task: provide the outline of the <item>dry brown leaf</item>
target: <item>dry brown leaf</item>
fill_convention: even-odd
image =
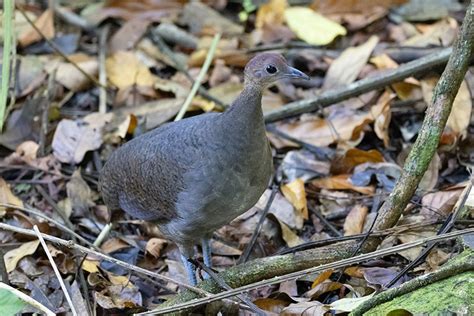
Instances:
[[[462,188],[454,188],[456,189],[434,192],[425,194],[422,199],[422,208],[419,213],[433,218],[439,217],[444,219],[452,210],[463,190]]]
[[[294,232],[282,221],[277,218],[275,219],[277,219],[281,229],[283,239],[289,247],[295,247],[305,242]]]
[[[379,151],[374,149],[366,151],[356,148],[352,148],[345,152],[345,154],[341,157],[336,158],[331,164],[331,168],[330,170],[332,174],[347,174],[351,172],[355,166],[368,162],[372,163],[383,162],[384,160],[383,155]]]
[[[40,30],[45,37],[49,39],[53,38],[55,34],[54,23],[53,18],[54,14],[52,9],[47,9],[38,17],[34,23],[36,27]],[[40,34],[30,25],[27,30],[25,30],[23,34],[19,34],[18,41],[20,46],[24,47],[41,40],[42,38]]]
[[[134,85],[141,86],[153,87],[157,79],[149,70],[148,67],[139,60],[135,53],[131,52],[119,51],[106,59],[106,68],[109,79],[114,85],[120,89],[125,89]]]
[[[12,272],[16,267],[19,261],[23,258],[34,253],[37,249],[40,242],[39,240],[36,240],[24,243],[19,247],[11,250],[5,253],[4,257],[6,269],[8,273]]]
[[[363,194],[370,195],[374,193],[374,188],[370,186],[362,187],[358,186],[354,186],[350,181],[350,175],[346,174],[345,174],[314,180],[310,183],[315,187],[323,189],[338,190],[352,190]]]
[[[322,89],[327,90],[332,89],[352,83],[358,76],[362,69],[366,64],[372,52],[380,39],[376,36],[371,36],[365,43],[356,47],[351,47],[344,50],[338,58],[332,62],[326,74],[325,80]]]
[[[90,79],[81,72],[73,65],[71,63],[63,62],[59,62],[56,73],[56,80],[62,85],[68,89],[75,92],[83,90],[89,87],[91,83]],[[88,59],[79,61],[76,62],[77,66],[79,67],[86,73],[93,77],[96,77],[98,73],[98,62],[96,58],[92,58],[88,57]]]
[[[326,270],[321,273],[316,277],[311,286],[311,288],[314,288],[326,280],[333,274],[334,270],[333,269],[329,269],[327,270]]]
[[[280,299],[272,298],[259,298],[252,302],[256,305],[261,309],[262,309],[271,313],[280,314],[280,313],[283,309],[284,308],[290,304],[290,303],[291,302]]]
[[[6,181],[2,178],[0,176],[0,202],[15,205],[13,206],[23,207],[23,202],[17,197],[13,194],[9,186]],[[5,207],[1,206],[0,209],[0,217],[2,217],[5,213]]]
[[[70,181],[66,185],[66,189],[67,195],[71,202],[72,209],[75,216],[90,216],[89,208],[93,206],[94,204],[92,200],[92,192],[86,181],[82,178],[80,168],[75,170],[72,176]]]
[[[436,46],[448,46],[452,44],[458,32],[458,24],[455,18],[447,17],[433,24],[418,24],[417,29],[421,31],[421,34],[416,35],[408,39],[401,44],[404,46],[426,47],[431,45]]]
[[[395,62],[391,57],[384,53],[383,54],[375,56],[370,58],[370,62],[376,66],[378,70],[393,69],[394,69],[398,67],[398,63]]]
[[[124,23],[118,31],[114,33],[109,42],[110,52],[112,53],[123,50],[124,51],[132,49],[145,33],[151,21],[142,19],[133,19]]]
[[[363,229],[366,218],[367,217],[368,209],[367,207],[362,205],[356,204],[350,211],[345,220],[344,225],[344,236],[347,236],[359,234],[363,232]]]
[[[297,179],[289,183],[282,185],[281,190],[283,194],[294,207],[295,209],[305,220],[309,218],[308,211],[304,181],[301,179]]]
[[[321,316],[326,314],[330,309],[328,306],[321,303],[317,301],[311,301],[309,302],[303,302],[291,304],[287,307],[283,309],[280,315],[283,316]]]
[[[391,119],[391,113],[390,104],[394,97],[394,96],[386,91],[379,99],[377,103],[381,105],[382,109],[381,108],[380,113],[376,118],[374,122],[374,130],[376,134],[379,139],[383,140],[385,148],[389,147],[389,126]]]
[[[269,2],[264,4],[260,6],[257,12],[255,23],[255,27],[259,29],[264,27],[265,25],[274,26],[283,24],[284,20],[284,16],[285,10],[288,5],[287,0],[270,0]]]
[[[100,248],[101,248],[103,252],[108,253],[112,253],[116,251],[130,247],[130,244],[119,238],[109,238],[102,244]]]
[[[374,8],[375,7],[379,7],[387,9],[396,6],[406,3],[409,0],[366,0],[362,1],[358,0],[313,0],[311,7],[316,10],[324,14],[343,13],[365,12]]]
[[[159,238],[150,238],[147,243],[146,246],[145,252],[150,254],[151,255],[156,258],[160,257],[161,251],[167,243],[167,241],[163,239]]]

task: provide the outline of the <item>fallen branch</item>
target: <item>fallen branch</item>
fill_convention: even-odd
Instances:
[[[370,91],[382,88],[393,83],[401,81],[408,77],[424,72],[431,68],[445,64],[447,61],[452,51],[451,47],[440,50],[440,51],[407,63],[401,65],[397,68],[392,70],[388,70],[378,75],[360,80],[340,88],[327,91],[313,98],[292,102],[277,110],[269,112],[265,116],[266,123],[277,121],[282,119],[317,110],[323,107],[326,107],[349,98],[357,96]]]
[[[432,100],[427,110],[423,123],[416,140],[406,160],[400,177],[396,183],[393,190],[380,209],[378,218],[375,225],[375,230],[379,231],[395,226],[404,210],[412,198],[436,151],[452,107],[453,102],[466,73],[474,48],[474,7],[472,2],[467,9],[461,30],[453,46],[453,50],[447,65],[434,90]],[[374,251],[381,242],[381,238],[370,238],[364,247],[365,252]]]
[[[312,249],[289,255],[269,257],[254,260],[244,264],[230,268],[219,274],[234,290],[218,293],[220,287],[210,279],[200,283],[198,287],[212,293],[217,293],[208,297],[198,298],[196,294],[189,291],[185,291],[177,295],[157,309],[152,311],[141,313],[136,315],[157,315],[180,311],[198,306],[260,288],[299,278],[308,275],[319,273],[329,269],[338,269],[402,251],[423,245],[427,243],[436,241],[449,240],[465,234],[470,234],[474,232],[474,228],[468,229],[421,239],[417,241],[379,250],[366,254],[362,254],[352,258],[348,257],[358,244],[353,242],[336,244],[326,248]],[[343,259],[335,260],[336,256]],[[287,271],[283,276],[281,271]]]

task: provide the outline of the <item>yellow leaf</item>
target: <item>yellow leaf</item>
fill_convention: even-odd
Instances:
[[[0,178],[0,202],[2,203],[11,204],[16,206],[23,207],[23,202],[17,197],[12,193],[9,186],[3,178]],[[0,207],[0,217],[1,215],[2,217],[5,212],[5,208],[4,207]]]
[[[257,12],[255,24],[255,27],[259,29],[266,25],[270,25],[274,26],[282,24],[284,20],[284,16],[285,10],[288,5],[286,0],[272,0],[267,3],[262,5],[261,5]]]
[[[7,272],[9,273],[13,271],[16,267],[17,263],[24,257],[33,254],[36,250],[40,242],[39,240],[36,240],[25,243],[24,243],[19,247],[9,251],[4,255],[5,264]]]
[[[306,194],[303,180],[298,178],[292,182],[284,185],[281,188],[283,194],[290,202],[304,219],[308,219],[308,212]]]
[[[290,29],[301,39],[310,44],[317,45],[325,45],[330,43],[339,35],[346,35],[346,29],[337,23],[321,15],[306,7],[292,7],[285,10],[285,20]]]
[[[367,215],[368,211],[367,207],[362,205],[356,204],[350,211],[347,216],[345,220],[344,227],[344,236],[354,235],[362,233],[364,225]]]
[[[141,62],[133,52],[118,51],[106,60],[106,69],[109,76],[109,80],[117,87],[120,89],[124,89],[134,85],[143,86],[153,86],[156,81],[156,77],[149,71],[148,67]]]
[[[289,247],[294,247],[299,245],[303,243],[303,240],[298,237],[296,233],[291,230],[286,224],[275,217],[278,221],[280,225],[282,233],[282,237],[283,239]]]
[[[99,272],[98,265],[99,265],[99,261],[85,259],[82,264],[82,269],[90,273],[95,273]]]

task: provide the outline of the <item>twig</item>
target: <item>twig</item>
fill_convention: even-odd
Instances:
[[[380,214],[375,225],[375,230],[383,230],[395,226],[415,192],[436,151],[452,107],[453,102],[466,73],[474,48],[474,5],[472,1],[467,9],[461,30],[454,44],[452,53],[446,67],[434,89],[431,103],[428,108],[417,138],[406,160],[401,174],[388,198],[383,204],[379,212]],[[366,252],[377,248],[381,241],[377,238],[370,238],[366,244]]]
[[[6,290],[12,293],[23,301],[43,312],[48,316],[55,316],[57,315],[45,306],[31,297],[20,291],[8,285],[1,282],[0,283],[0,289],[5,290]]]
[[[272,186],[272,190],[268,200],[263,211],[261,215],[258,223],[253,233],[250,241],[246,246],[246,247],[243,253],[240,257],[238,261],[238,265],[247,261],[254,246],[263,226],[263,224],[269,211],[273,201],[278,191],[278,186],[274,183]]]
[[[113,226],[113,224],[111,223],[107,223],[103,228],[100,233],[97,237],[93,244],[94,244],[94,246],[98,247],[102,244],[103,240],[107,237],[111,230]]]
[[[287,274],[282,276],[276,276],[272,278],[236,288],[230,291],[221,292],[205,298],[200,298],[167,307],[161,308],[146,312],[137,314],[138,315],[160,315],[198,306],[225,298],[231,297],[255,289],[280,283],[289,280],[297,279],[303,276],[318,273],[330,269],[337,269],[360,263],[372,259],[392,254],[423,245],[428,242],[448,240],[455,238],[462,235],[474,233],[474,228],[471,228],[463,230],[436,236],[425,238],[409,243],[403,244],[388,248],[378,250],[371,253],[358,255],[357,257],[343,259],[338,261]],[[232,268],[222,273],[222,277],[226,280],[226,277]],[[213,284],[208,280],[206,283],[210,288]],[[171,301],[164,304],[173,304],[173,301]],[[237,269],[237,266],[232,269]],[[183,292],[181,295],[185,295]]]
[[[189,260],[196,266],[197,266],[203,270],[223,289],[228,290],[232,290],[232,288],[216,273],[210,268],[198,261],[193,259]],[[237,295],[237,297],[244,303],[253,311],[258,315],[265,316],[266,314],[257,306],[252,302],[250,300],[245,294]]]
[[[7,105],[7,101],[9,93],[10,72],[11,64],[11,57],[13,37],[13,12],[14,0],[4,0],[3,5],[3,21],[2,25],[3,29],[3,45],[2,68],[1,88],[0,95],[0,131],[2,130],[5,118],[5,114]]]
[[[103,114],[107,112],[107,92],[105,88],[104,88],[107,84],[107,76],[105,63],[106,59],[106,43],[110,28],[108,24],[102,28],[100,32],[99,41],[99,81],[101,84],[99,98],[99,113],[103,113]]]
[[[332,223],[327,220],[323,214],[313,206],[310,206],[309,208],[312,213],[326,226],[330,229],[329,230],[335,234],[335,236],[340,237],[342,236],[341,232],[336,229]]]
[[[204,63],[192,87],[190,92],[177,115],[174,121],[177,121],[182,119],[198,90],[199,87],[213,59],[218,43],[222,34],[219,33],[214,36],[213,40],[209,49]]]
[[[57,267],[51,254],[47,246],[45,241],[42,236],[41,233],[36,225],[34,225],[33,228],[46,254],[56,276],[67,301],[70,307],[71,311],[74,316],[78,315],[73,303],[66,286]]]
[[[446,63],[452,51],[452,48],[446,48],[437,52],[402,65],[395,69],[386,71],[382,74],[360,80],[340,88],[326,91],[316,97],[290,103],[280,109],[270,112],[265,115],[265,122],[272,122],[304,113],[314,111],[322,107],[325,107],[358,95],[374,90],[382,88],[393,83],[401,81],[406,78],[411,76],[428,70],[432,68]]]
[[[64,21],[72,25],[82,29],[85,31],[90,32],[95,30],[95,26],[91,24],[86,20],[68,9],[58,5],[54,5],[54,11],[57,15],[60,18]]]
[[[4,203],[0,202],[0,207],[15,209],[29,213],[44,219],[49,222],[53,224],[60,229],[81,241],[82,242],[86,245],[93,247],[95,246],[83,237],[76,233],[71,229],[63,224],[47,216],[41,212],[31,207],[23,207],[15,205],[8,203]],[[95,248],[99,250],[101,249],[97,248]]]
[[[35,24],[24,11],[21,7],[17,5],[16,7],[27,21],[33,28],[42,38],[45,42],[49,44],[57,53],[87,78],[96,85],[100,87],[107,88],[107,86],[102,85],[96,78],[89,74],[85,71],[65,54],[63,53],[58,45],[46,37],[43,33]]]
[[[46,240],[66,247],[71,249],[75,249],[83,253],[92,255],[100,259],[106,260],[110,262],[114,263],[131,271],[150,276],[157,279],[167,282],[170,282],[192,291],[199,295],[206,296],[210,295],[206,291],[186,284],[172,279],[168,277],[161,275],[128,263],[94,250],[85,247],[75,243],[71,240],[66,240],[53,236],[41,233],[42,237]],[[25,229],[17,227],[3,223],[0,223],[0,229],[2,229],[30,236],[36,236],[35,232],[29,229]]]

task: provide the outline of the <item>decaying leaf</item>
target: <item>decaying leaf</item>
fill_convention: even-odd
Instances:
[[[60,62],[57,67],[56,74],[56,80],[65,87],[73,91],[80,91],[88,88],[91,83],[89,78],[79,71],[75,66],[70,63],[64,62]],[[92,77],[96,77],[98,72],[98,63],[97,59],[81,55],[75,56],[70,57],[76,64],[81,69]]]
[[[94,205],[92,198],[92,193],[90,188],[84,180],[81,175],[80,169],[76,169],[73,174],[70,181],[66,185],[66,189],[67,195],[71,202],[72,209],[75,216],[89,216],[89,208]]]
[[[344,225],[344,235],[347,236],[359,234],[363,232],[363,229],[366,218],[369,209],[365,206],[357,204],[350,211],[345,220]]]
[[[352,190],[360,193],[369,195],[374,193],[374,188],[370,186],[357,186],[352,184],[350,180],[350,175],[345,174],[341,174],[336,176],[328,177],[312,181],[311,184],[318,188],[336,190]]]
[[[45,37],[49,39],[53,38],[55,33],[53,17],[54,15],[53,9],[47,9],[38,17],[34,23],[36,27],[40,30]],[[23,33],[19,34],[18,41],[21,46],[26,46],[38,41],[42,39],[41,35],[31,26]]]
[[[283,194],[292,204],[297,211],[301,213],[301,215],[305,220],[308,219],[308,210],[306,198],[306,194],[304,186],[304,181],[301,179],[297,179],[282,186],[281,190]]]
[[[287,24],[293,32],[295,32],[297,36],[309,44],[318,45],[326,45],[332,42],[338,35],[346,35],[346,29],[337,23],[321,15],[306,7],[290,7],[285,10],[285,19]]]
[[[303,302],[291,304],[287,307],[283,309],[280,315],[287,316],[308,316],[321,315],[325,315],[325,313],[329,311],[329,307],[317,301],[312,301],[308,302]]]
[[[167,243],[167,241],[163,239],[157,238],[152,238],[150,239],[149,239],[146,245],[146,253],[148,253],[154,257],[157,258],[160,256],[161,251]]]
[[[142,63],[133,52],[119,51],[110,56],[106,61],[106,68],[109,80],[117,87],[120,89],[125,89],[135,85],[153,87],[156,81],[156,77],[151,73],[146,65]]]
[[[10,204],[16,206],[23,207],[23,202],[17,197],[13,194],[9,186],[4,179],[0,177],[0,202],[3,203]],[[5,207],[1,206],[0,207],[0,217],[4,215],[5,213]]]
[[[17,263],[23,258],[26,256],[33,254],[37,249],[40,242],[39,240],[36,240],[24,243],[20,246],[5,253],[4,257],[6,269],[8,273],[13,271],[16,267]]]
[[[376,163],[384,161],[383,155],[377,150],[373,149],[366,151],[357,148],[353,148],[346,151],[344,155],[336,158],[331,164],[331,174],[339,174],[350,173],[354,167],[363,163]]]
[[[353,82],[357,77],[362,69],[366,64],[373,50],[379,41],[378,36],[371,36],[366,43],[356,47],[347,48],[337,59],[332,62],[327,72],[322,90],[327,90],[336,88]]]

